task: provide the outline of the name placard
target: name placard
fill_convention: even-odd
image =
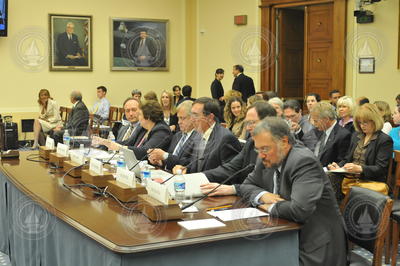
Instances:
[[[148,182],[146,188],[147,191],[149,196],[161,202],[165,205],[168,205],[169,203],[169,195],[168,191],[167,186],[161,184],[151,180],[148,180]]]
[[[60,156],[68,157],[69,153],[69,148],[68,146],[61,143],[58,143],[57,146],[57,154],[62,155]]]
[[[94,172],[95,173],[99,175],[103,175],[103,163],[100,161],[94,158],[91,158],[90,161],[89,170]]]
[[[50,138],[52,137],[47,136],[46,139],[46,143],[45,145],[47,149],[49,149],[54,150],[55,148],[55,144],[54,139]]]
[[[136,187],[136,184],[135,173],[121,167],[119,167],[117,168],[116,179],[117,181],[123,183],[128,186],[134,188]]]
[[[81,165],[85,164],[85,158],[84,154],[76,152],[71,152],[70,155],[71,161],[77,164]]]

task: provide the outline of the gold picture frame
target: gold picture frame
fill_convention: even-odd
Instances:
[[[169,20],[163,19],[124,18],[110,18],[111,45],[110,62],[112,71],[169,71]]]
[[[54,14],[49,14],[49,39],[50,43],[49,47],[50,71],[93,71],[92,60],[92,16],[88,15],[76,15]]]

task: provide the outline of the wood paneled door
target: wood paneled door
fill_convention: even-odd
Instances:
[[[278,92],[279,97],[302,99],[307,93],[314,92],[320,94],[323,99],[328,99],[329,90],[337,89],[345,95],[345,49],[346,27],[346,0],[262,0],[262,24],[265,34],[272,34],[278,40],[270,47],[262,46],[262,56],[270,55],[270,67],[262,69],[261,76],[261,88],[269,88]]]

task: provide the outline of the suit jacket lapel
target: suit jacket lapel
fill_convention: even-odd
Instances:
[[[337,132],[337,128],[338,124],[337,123],[331,132],[327,140],[326,139],[326,144],[323,148],[322,152],[320,153],[319,158],[321,158],[324,153],[329,149],[330,149],[333,144],[334,144],[334,140]]]
[[[264,182],[265,186],[263,186],[268,192],[273,193],[274,189],[273,173],[270,168],[264,168],[262,172],[263,184]]]

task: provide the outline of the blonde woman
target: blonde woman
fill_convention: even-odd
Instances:
[[[390,107],[388,103],[384,101],[375,101],[374,104],[378,109],[383,118],[384,122],[384,124],[382,130],[385,134],[389,134],[392,129],[391,120],[392,116]]]
[[[224,109],[224,118],[227,125],[227,127],[237,138],[245,140],[246,136],[246,132],[244,124],[244,120],[246,115],[246,106],[241,97],[234,97],[236,96],[228,98],[226,105]]]
[[[62,124],[59,107],[56,101],[52,99],[48,90],[46,89],[41,89],[38,94],[39,114],[39,118],[35,119],[34,126],[34,143],[32,147],[34,149],[38,148],[39,144],[39,136],[41,131],[48,133],[49,131]]]
[[[336,103],[337,109],[338,121],[339,125],[343,127],[349,131],[353,134],[355,130],[354,126],[353,125],[353,115],[355,107],[355,104],[352,98],[348,96],[344,96],[338,99],[337,104]]]
[[[344,198],[342,193],[347,194],[352,186],[362,186],[366,187],[371,184],[369,188],[380,192],[386,194],[388,193],[388,186],[385,184],[390,160],[393,150],[393,141],[388,135],[382,132],[384,122],[378,109],[374,104],[366,103],[356,110],[354,118],[354,127],[358,134],[353,134],[349,149],[348,154],[341,162],[329,164],[327,169],[334,170],[343,167],[347,173],[341,185],[342,190],[336,189],[338,200]],[[335,178],[337,180],[331,180],[334,186],[339,183],[341,179]],[[377,186],[376,182],[380,182],[381,186]]]
[[[171,93],[164,90],[161,94],[160,103],[161,106],[163,111],[163,119],[165,123],[169,126],[172,132],[176,131],[178,123],[178,120],[176,114],[176,110],[175,106],[173,102],[173,96]]]

